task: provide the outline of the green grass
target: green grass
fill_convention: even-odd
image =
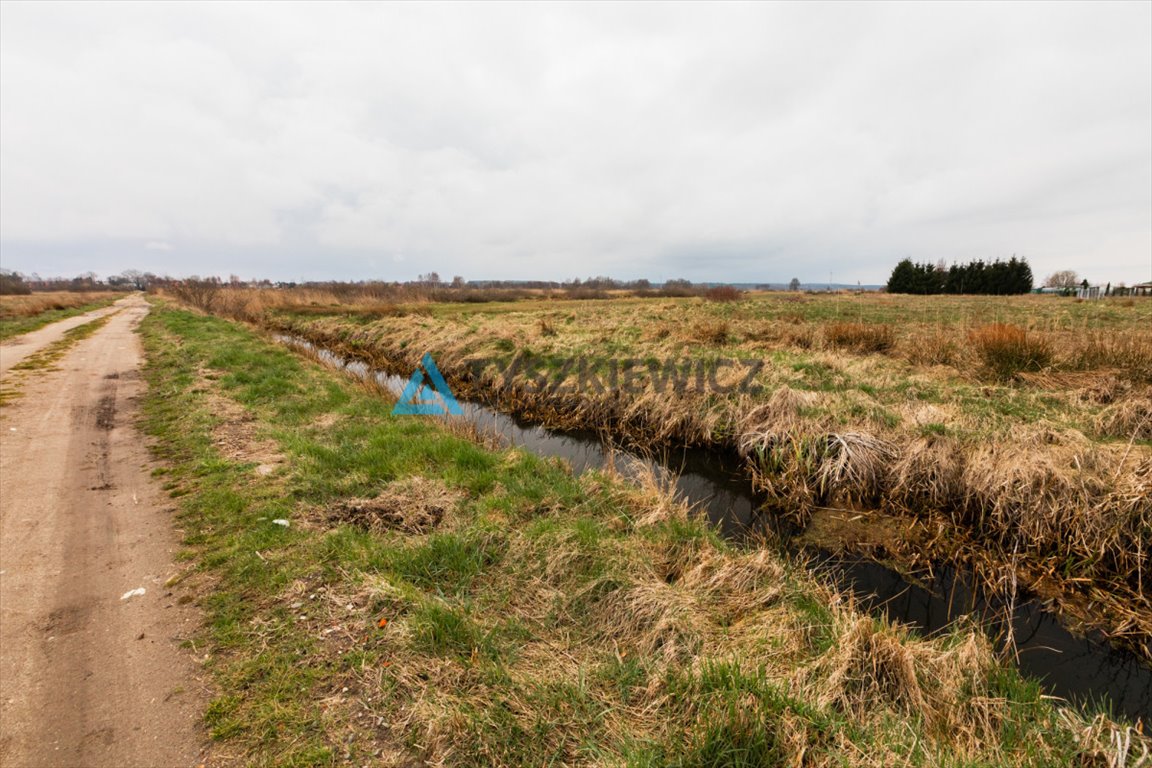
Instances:
[[[11,368],[0,391],[0,405],[5,405],[19,398],[22,393],[20,386],[26,376],[35,371],[53,370],[56,363],[76,344],[94,334],[110,320],[113,315],[106,315],[66,331],[61,338],[26,357]]]
[[[581,302],[529,301],[476,305],[415,304],[366,323],[346,316],[338,303],[305,312],[272,303],[261,319],[271,328],[298,335],[340,354],[404,376],[429,351],[456,393],[553,428],[603,430],[622,442],[643,446],[690,444],[729,452],[748,451],[758,435],[766,435],[774,447],[749,471],[779,506],[803,521],[823,505],[865,505],[941,529],[928,557],[986,564],[990,558],[1002,570],[1015,569],[1025,587],[1058,591],[1057,604],[1075,626],[1118,636],[1145,655],[1152,624],[1145,612],[1134,612],[1152,545],[1138,509],[1109,502],[1139,494],[1141,469],[1152,457],[1152,443],[1137,416],[1152,391],[1152,300],[1077,302],[1050,296],[993,297],[827,296],[760,294],[728,305],[692,299],[619,299]],[[723,358],[765,363],[747,383],[752,391],[702,391],[699,367]],[[865,436],[883,449],[858,455],[861,471],[823,473],[841,455],[809,449],[847,432]],[[1041,466],[1034,484],[1004,481],[1006,464]],[[937,459],[900,463],[926,446],[948,445]],[[611,378],[614,363],[636,361],[626,387]],[[648,363],[666,360],[689,372],[680,378]],[[1099,592],[1107,595],[1105,610],[1083,611]],[[1108,534],[1095,522],[1102,513],[1118,519]],[[1039,583],[1061,561],[1060,584]],[[988,461],[989,448],[1017,456],[1010,461]],[[1018,542],[1021,560],[1014,559],[1006,542]],[[531,362],[509,373],[507,362]],[[495,362],[474,376],[481,361]]]
[[[0,341],[8,339],[31,332],[57,321],[66,319],[108,306],[122,296],[115,296],[89,302],[78,306],[55,309],[49,309],[31,316],[18,316],[0,317]]]
[[[988,656],[979,663],[1010,681],[995,688],[994,732],[972,725],[987,745],[933,730],[880,689],[870,695],[866,714],[818,701],[845,646],[843,639],[858,618],[800,570],[782,561],[754,564],[700,520],[669,513],[642,524],[661,501],[606,475],[574,478],[557,464],[516,451],[490,451],[446,431],[436,419],[391,416],[391,402],[234,324],[160,305],[141,324],[147,355],[144,424],[165,467],[158,477],[176,501],[194,573],[186,582],[199,590],[207,625],[196,646],[207,653],[217,692],[204,717],[213,737],[245,764],[305,766],[428,761],[450,765],[592,764],[709,766],[789,764],[804,755],[817,764],[852,765],[863,755],[894,758],[911,743],[920,764],[990,764],[1001,760],[1004,745],[1030,744],[1034,754],[1008,760],[1013,765],[1064,764],[1095,748],[1096,739],[1076,746],[1053,705]],[[430,534],[325,525],[324,509],[350,497],[370,497],[393,482],[417,476],[453,489],[462,499]],[[219,396],[243,406],[287,458],[280,472],[258,477],[249,462],[225,460],[212,440],[220,421]],[[957,713],[989,694],[977,675],[970,691],[930,689],[934,701],[953,702]],[[882,627],[883,636],[927,659],[947,652],[949,641],[921,641]]]

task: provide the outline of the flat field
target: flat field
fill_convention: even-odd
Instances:
[[[503,409],[555,427],[599,429],[641,448],[690,443],[736,454],[769,500],[774,512],[819,527],[822,511],[848,509],[906,518],[914,535],[894,537],[889,549],[899,556],[961,559],[971,564],[992,584],[1016,582],[1056,601],[1072,623],[1089,623],[1151,658],[1152,606],[1149,597],[1149,555],[1152,538],[1152,301],[1136,298],[1084,302],[1053,296],[993,297],[917,297],[876,294],[755,294],[738,301],[714,302],[698,298],[617,298],[591,301],[537,300],[475,304],[342,301],[319,293],[222,291],[213,298],[215,311],[307,339],[339,353],[406,376],[429,351],[457,394],[486,400]]]
[[[7,339],[35,330],[50,323],[78,315],[110,304],[126,294],[110,292],[45,292],[25,295],[0,295],[0,340]]]
[[[1149,744],[1141,732],[1106,716],[1059,705],[997,658],[980,632],[964,626],[931,641],[864,614],[801,568],[766,549],[736,547],[685,508],[656,477],[588,473],[577,478],[558,462],[494,446],[448,419],[392,416],[392,398],[273,343],[257,328],[162,304],[143,321],[146,358],[145,424],[164,467],[156,472],[178,505],[189,567],[181,588],[200,594],[208,625],[194,644],[220,691],[206,715],[222,761],[256,765],[407,764],[461,765],[1136,765]],[[360,335],[447,353],[453,333],[473,335],[498,349],[501,337],[539,344],[595,345],[615,312],[647,327],[691,327],[651,313],[688,313],[689,322],[754,323],[734,317],[749,306],[619,302],[552,307],[419,308],[394,318],[268,314],[263,323],[314,325],[352,344]],[[541,321],[572,329],[554,334],[541,330]]]

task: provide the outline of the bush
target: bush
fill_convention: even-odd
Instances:
[[[703,297],[709,301],[720,302],[729,302],[738,301],[743,297],[743,293],[739,290],[732,286],[717,286],[708,289],[703,292]]]
[[[1047,340],[1013,324],[995,323],[978,327],[969,333],[969,339],[986,367],[1000,379],[1009,379],[1024,371],[1037,371],[1046,367],[1052,361],[1052,349]]]
[[[833,346],[863,352],[884,352],[889,350],[895,345],[895,336],[891,326],[859,323],[832,323],[825,327],[825,340]]]

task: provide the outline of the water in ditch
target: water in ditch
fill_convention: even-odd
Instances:
[[[995,640],[1012,637],[1020,671],[1039,682],[1048,694],[1076,701],[1103,702],[1115,713],[1152,721],[1152,669],[1132,653],[1113,647],[1102,638],[1071,633],[1036,599],[1018,599],[1011,603],[976,588],[967,573],[943,563],[914,581],[899,572],[868,558],[839,556],[827,552],[804,550],[803,554],[840,589],[852,592],[869,609],[929,634],[944,631],[964,617],[975,616]],[[558,432],[509,416],[480,403],[460,400],[464,418],[483,431],[500,435],[505,442],[541,456],[562,458],[576,475],[588,470],[639,462],[659,471],[671,472],[680,495],[707,515],[728,536],[738,538],[757,526],[768,526],[786,549],[793,528],[766,512],[742,467],[729,457],[699,449],[672,450],[654,458],[633,456],[610,444],[594,432]],[[407,382],[399,377],[370,369],[362,362],[345,360],[300,338],[279,336],[281,342],[309,352],[359,378],[371,378],[399,395]]]

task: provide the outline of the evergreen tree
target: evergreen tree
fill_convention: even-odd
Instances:
[[[894,269],[888,281],[886,288],[889,293],[913,293],[915,281],[915,267],[910,258],[905,258],[898,263]]]
[[[1003,295],[1022,294],[1030,292],[1033,286],[1033,273],[1026,260],[1014,256],[1006,262],[997,259],[989,264],[980,259],[964,264],[953,264],[945,269],[942,261],[938,264],[913,262],[909,257],[901,260],[893,270],[887,285],[888,292],[926,295],[937,294],[982,294]]]

